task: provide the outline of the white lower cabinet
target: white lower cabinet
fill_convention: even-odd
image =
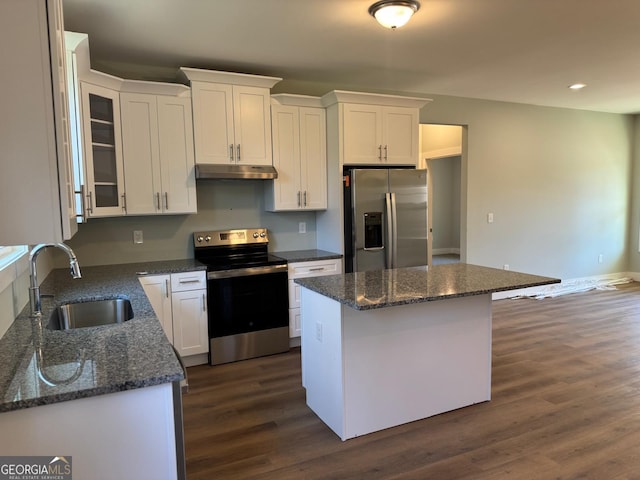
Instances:
[[[158,318],[169,341],[173,344],[173,320],[170,281],[170,275],[140,276],[139,280]]]
[[[201,271],[171,274],[143,276],[139,278],[145,292],[169,339],[188,366],[206,362],[206,355],[209,350],[207,310],[206,271]],[[191,361],[187,358],[195,355],[202,355],[202,361]]]
[[[293,281],[298,278],[303,278],[342,274],[342,259],[326,259],[301,262],[288,262],[289,300],[289,316],[290,338],[300,337],[301,333],[300,294],[300,286]]]

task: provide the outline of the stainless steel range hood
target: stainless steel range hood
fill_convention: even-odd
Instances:
[[[278,177],[277,172],[273,166],[269,165],[262,166],[240,165],[227,165],[205,164],[196,164],[196,179],[274,179]]]

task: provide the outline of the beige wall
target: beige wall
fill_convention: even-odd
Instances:
[[[431,181],[430,185],[432,190],[430,198],[432,241],[433,254],[444,253],[460,253],[460,206],[461,156],[455,156],[428,160],[427,166]]]
[[[462,233],[469,263],[501,268],[508,263],[512,270],[559,277],[564,279],[627,271],[630,205],[632,154],[634,137],[633,118],[629,116],[450,97],[433,96],[434,101],[421,110],[420,122],[466,125],[466,150],[463,154],[463,186],[467,195],[462,209],[466,231]],[[492,211],[495,223],[487,223],[487,215]],[[603,263],[598,263],[599,254],[603,254]]]

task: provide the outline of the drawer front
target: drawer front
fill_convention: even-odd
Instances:
[[[291,279],[338,274],[342,273],[342,259],[329,259],[331,260],[326,260],[303,262],[289,263],[288,267],[289,277]]]
[[[206,271],[196,271],[194,272],[186,272],[171,274],[171,286],[172,292],[177,292],[201,289],[206,289],[207,284],[206,281]]]

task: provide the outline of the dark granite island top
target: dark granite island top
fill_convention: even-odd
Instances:
[[[307,404],[340,438],[344,440],[490,400],[491,390],[492,293],[560,282],[558,279],[466,264],[447,264],[429,267],[415,267],[296,279],[301,288],[301,346],[302,378]]]
[[[173,382],[183,378],[183,370],[137,278],[140,273],[172,273],[207,269],[204,265],[191,260],[182,260],[90,267],[81,267],[82,279],[73,280],[66,268],[53,270],[41,285],[43,320],[30,318],[28,304],[0,340],[0,413],[9,411]],[[135,318],[120,324],[61,331],[47,329],[50,314],[56,306],[69,301],[109,298],[124,297],[131,301]]]
[[[560,279],[497,269],[469,264],[460,263],[439,265],[428,267],[417,267],[349,273],[340,275],[296,279],[295,282],[306,288],[358,310],[367,310],[416,303],[485,294],[543,285],[559,283]]]

